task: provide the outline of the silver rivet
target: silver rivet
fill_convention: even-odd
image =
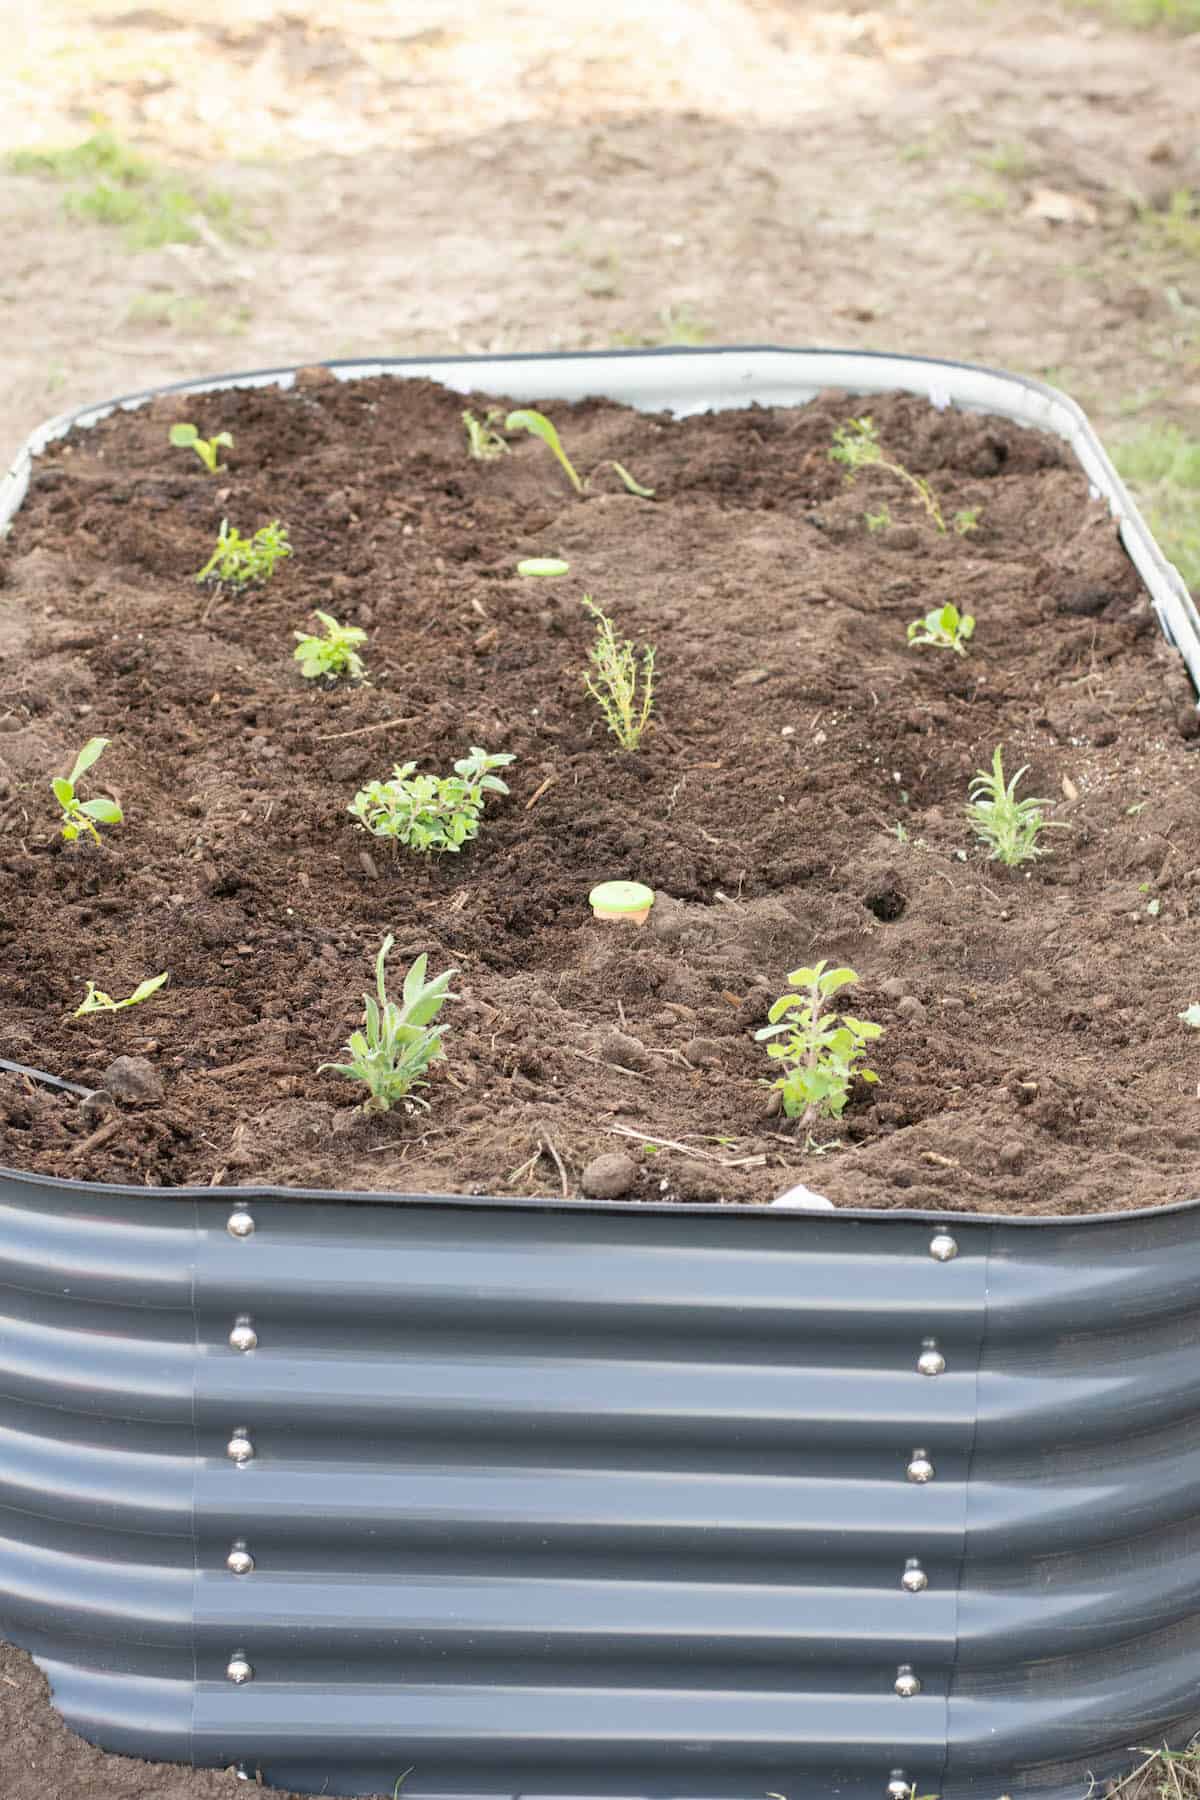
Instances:
[[[954,1237],[946,1233],[939,1233],[934,1235],[929,1244],[929,1253],[936,1260],[940,1262],[947,1262],[954,1259],[958,1253],[958,1245]]]
[[[906,1562],[900,1585],[906,1592],[915,1593],[925,1590],[928,1585],[928,1578],[917,1558],[908,1558]]]
[[[255,1228],[255,1218],[246,1210],[236,1210],[229,1217],[227,1221],[227,1230],[230,1235],[236,1238],[247,1238],[254,1234]]]
[[[914,1697],[921,1693],[921,1684],[910,1665],[902,1665],[898,1668],[893,1690],[899,1697],[906,1698]]]
[[[906,1469],[907,1480],[914,1483],[925,1484],[934,1479],[935,1469],[924,1448],[915,1448]]]
[[[225,1670],[226,1678],[235,1685],[242,1685],[252,1680],[254,1676],[254,1671],[252,1666],[241,1653],[237,1653],[228,1663]]]
[[[917,1362],[917,1369],[923,1376],[937,1376],[944,1372],[946,1365],[945,1357],[938,1347],[938,1339],[930,1337],[922,1341],[922,1350]]]
[[[235,1575],[243,1576],[253,1572],[255,1565],[254,1558],[240,1539],[231,1548],[226,1559],[226,1568]]]
[[[901,1770],[892,1770],[886,1789],[887,1800],[911,1800],[914,1793],[914,1785],[909,1782]]]
[[[249,1316],[244,1314],[238,1316],[229,1334],[228,1342],[234,1351],[247,1352],[254,1350],[258,1343],[257,1333]]]
[[[226,1446],[226,1456],[237,1465],[244,1465],[254,1458],[255,1450],[248,1432],[243,1428],[237,1428]]]

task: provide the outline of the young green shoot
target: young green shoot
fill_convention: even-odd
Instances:
[[[347,1062],[321,1064],[318,1073],[328,1070],[362,1083],[369,1091],[362,1110],[371,1113],[388,1111],[398,1100],[423,1107],[428,1104],[410,1091],[427,1083],[422,1079],[431,1063],[444,1057],[440,1032],[430,1026],[446,1000],[458,998],[447,991],[456,970],[450,969],[426,983],[427,955],[419,955],[405,977],[400,1006],[386,995],[385,964],[395,940],[390,933],[384,939],[376,960],[376,999],[366,994],[363,1028],[352,1032],[344,1049]]]
[[[944,535],[947,529],[943,514],[928,482],[888,456],[880,443],[877,430],[870,416],[850,420],[836,428],[829,458],[843,464],[848,470],[848,480],[853,480],[864,468],[876,468],[903,481],[917,497],[939,532]]]
[[[504,426],[505,431],[525,430],[538,437],[548,445],[578,495],[582,497],[588,486],[588,478],[581,478],[565,452],[558,433],[552,422],[541,413],[533,410],[523,409],[509,413]],[[606,465],[612,468],[627,490],[638,497],[653,498],[655,490],[642,485],[622,463],[610,459]]]
[[[775,1000],[768,1013],[768,1024],[755,1033],[756,1041],[768,1041],[767,1056],[786,1065],[779,1079],[771,1085],[781,1093],[784,1114],[805,1132],[819,1117],[842,1117],[855,1078],[874,1084],[878,1074],[861,1064],[868,1042],[883,1036],[883,1026],[828,1009],[828,1003],[841,989],[859,981],[856,973],[847,967],[827,968],[826,958],[814,965],[792,971],[787,978],[794,991]]]
[[[624,750],[636,752],[650,723],[654,693],[655,647],[643,645],[640,671],[632,640],[617,640],[612,622],[589,597],[585,595],[582,604],[596,622],[596,637],[588,652],[591,669],[584,674],[584,687],[600,708],[609,730]]]
[[[910,647],[925,646],[950,650],[961,656],[967,655],[967,645],[974,632],[976,619],[970,614],[961,614],[951,602],[939,608],[935,608],[922,618],[911,622],[906,630]]]
[[[168,981],[168,971],[142,981],[129,997],[115,1002],[110,995],[98,989],[92,981],[87,981],[87,992],[83,1001],[72,1016],[78,1018],[101,1012],[114,1012],[141,1004],[162,987]]]
[[[102,841],[96,827],[97,823],[108,825],[124,822],[120,804],[108,798],[95,798],[80,802],[76,790],[80,777],[95,764],[110,742],[106,737],[94,737],[85,744],[79,753],[69,776],[52,778],[51,787],[61,809],[61,836],[68,842],[76,841],[85,830],[98,845]]]
[[[366,642],[367,634],[361,628],[341,625],[333,616],[314,608],[314,615],[323,627],[323,635],[292,632],[298,644],[292,656],[300,663],[302,676],[307,679],[326,677],[334,680],[344,675],[352,679],[361,679],[366,675],[365,665],[356,652],[356,647]]]
[[[477,835],[488,791],[507,795],[509,787],[491,771],[515,761],[513,753],[492,754],[473,746],[468,757],[456,762],[452,776],[415,775],[415,761],[395,766],[391,781],[374,781],[358,792],[347,810],[373,835],[418,852],[456,853]]]
[[[982,510],[980,506],[958,509],[953,516],[952,522],[955,533],[960,536],[966,536],[979,529]]]
[[[889,508],[884,504],[874,511],[869,511],[863,515],[869,532],[873,535],[890,528],[893,522],[891,517]]]
[[[578,495],[583,496],[584,484],[564,451],[558,432],[549,419],[536,410],[522,409],[508,413],[505,423],[505,431],[524,430],[541,439],[549,447]]]
[[[271,577],[279,561],[293,554],[286,527],[275,520],[258,530],[249,538],[245,538],[223,518],[213,555],[195,577],[197,584],[212,579],[235,588],[242,588],[256,581],[265,582]]]
[[[1026,769],[1025,765],[1006,783],[1002,761],[1002,746],[996,746],[990,771],[977,771],[970,788],[966,817],[977,838],[989,847],[989,858],[1010,867],[1050,854],[1049,847],[1038,842],[1042,830],[1069,828],[1062,822],[1044,819],[1042,809],[1052,803],[1048,799],[1029,797],[1016,800],[1015,790]]]
[[[495,428],[496,423],[502,416],[502,408],[489,409],[482,420],[478,419],[471,410],[465,410],[461,416],[467,434],[468,452],[473,459],[481,461],[495,461],[509,452],[510,446]]]
[[[200,437],[194,424],[181,422],[170,427],[169,440],[173,447],[192,448],[200,458],[207,470],[215,475],[225,467],[218,462],[220,448],[232,448],[234,444],[233,436],[225,431],[219,432],[210,439]]]

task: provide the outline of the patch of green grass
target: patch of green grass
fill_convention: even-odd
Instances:
[[[978,188],[962,187],[951,191],[947,197],[951,203],[963,209],[990,214],[998,214],[1007,210],[1009,196],[994,187]]]
[[[1028,174],[1031,165],[1026,147],[1017,141],[997,145],[991,151],[980,159],[980,165],[1001,177],[1019,179]]]
[[[7,165],[13,172],[69,184],[62,203],[70,216],[121,228],[131,249],[150,249],[173,243],[190,243],[198,240],[195,222],[200,217],[228,235],[238,235],[231,197],[217,190],[205,189],[137,154],[103,128],[76,146],[44,151],[18,151],[8,157]]]
[[[711,341],[713,328],[700,320],[687,303],[664,306],[659,315],[660,325],[658,331],[618,331],[613,334],[613,341],[619,346],[627,348],[659,347],[664,345],[701,346]]]
[[[1150,247],[1164,252],[1181,252],[1190,257],[1200,258],[1200,193],[1190,187],[1173,190],[1168,206],[1162,210],[1147,208],[1141,212],[1140,221]]]
[[[1123,23],[1140,28],[1162,26],[1188,32],[1200,30],[1200,0],[1086,0],[1093,10],[1099,9]]]
[[[1192,592],[1200,594],[1200,438],[1188,437],[1178,426],[1149,426],[1114,447],[1113,461],[1146,512],[1147,522],[1167,557],[1178,567]]]
[[[1164,1745],[1160,1750],[1143,1752],[1145,1759],[1124,1779],[1107,1787],[1106,1791],[1111,1800],[1177,1800],[1200,1800],[1200,1751],[1195,1740],[1183,1751],[1170,1751]]]

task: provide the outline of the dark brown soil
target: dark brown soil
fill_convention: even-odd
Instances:
[[[840,1204],[1074,1214],[1191,1199],[1200,1169],[1200,1041],[1176,1017],[1200,992],[1191,961],[1200,861],[1191,694],[1102,507],[1059,445],[1016,427],[900,399],[870,404],[888,449],[930,480],[945,509],[981,508],[981,530],[939,537],[894,479],[864,475],[851,487],[827,454],[833,428],[855,410],[844,398],[675,421],[598,402],[547,406],[593,490],[576,500],[544,447],[528,439],[495,465],[465,456],[459,398],[426,383],[335,384],[315,371],[294,394],[254,391],[154,404],[51,448],[0,560],[0,1056],[94,1087],[117,1054],[147,1056],[165,1079],[165,1100],[104,1119],[73,1096],[0,1074],[0,1161],[18,1169],[137,1184],[258,1183],[398,1192],[573,1193],[598,1153],[630,1151],[640,1199],[762,1204],[800,1179]],[[825,955],[860,971],[853,1010],[887,1028],[872,1060],[882,1079],[821,1135],[842,1147],[817,1158],[765,1110],[768,1063],[752,1035],[791,968]],[[363,1118],[352,1085],[318,1070],[357,1024],[380,938],[392,931],[394,977],[418,953],[462,971],[428,1114]],[[481,837],[458,858],[393,857],[345,813],[358,786],[409,758],[441,773],[472,744],[514,752],[510,798],[490,804]],[[582,689],[586,591],[659,659],[658,726],[636,756],[615,747]],[[962,819],[968,781],[997,745],[1068,828],[1027,872],[987,862]],[[47,784],[91,734],[112,738],[91,792],[110,784],[127,813],[100,848],[62,845]],[[280,517],[297,551],[267,587],[216,597],[193,582],[225,514],[244,531]],[[369,686],[316,689],[291,662],[292,635],[315,605],[368,629]],[[639,877],[660,894],[647,929],[594,924],[586,892],[613,876]],[[969,657],[906,647],[907,621],[950,599],[979,620]],[[179,417],[236,434],[224,478],[165,441]],[[118,996],[164,968],[170,985],[144,1008],[72,1021],[88,978]],[[537,583],[512,573],[527,554],[569,558],[569,578]],[[633,498],[601,464],[616,456],[657,494]],[[872,535],[863,516],[886,502],[896,526]]]

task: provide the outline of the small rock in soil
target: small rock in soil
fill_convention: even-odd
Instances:
[[[921,1022],[925,1016],[925,1008],[919,999],[912,995],[905,995],[898,1003],[897,1010],[899,1014],[915,1022]]]
[[[999,1163],[1005,1168],[1014,1169],[1018,1168],[1024,1159],[1025,1153],[1025,1147],[1019,1139],[1009,1139],[1002,1143],[997,1153]]]
[[[116,1110],[114,1098],[111,1092],[104,1088],[98,1088],[81,1101],[79,1111],[82,1122],[90,1128],[94,1128],[100,1124]]]
[[[130,1104],[152,1105],[160,1102],[164,1096],[164,1087],[161,1075],[145,1058],[122,1056],[113,1061],[104,1073],[103,1086],[115,1098]]]
[[[711,1038],[697,1037],[685,1045],[682,1053],[687,1061],[695,1068],[710,1068],[719,1065],[721,1058],[721,1047]]]
[[[602,1029],[591,1041],[596,1054],[606,1061],[628,1068],[640,1071],[649,1068],[652,1060],[644,1045],[637,1039],[613,1026]]]
[[[880,984],[880,990],[885,997],[896,1002],[903,998],[906,990],[904,981],[897,977],[889,977]]]
[[[638,1167],[631,1157],[621,1153],[604,1153],[591,1160],[584,1169],[581,1181],[582,1192],[589,1197],[604,1199],[617,1199],[631,1192],[638,1179]]]

